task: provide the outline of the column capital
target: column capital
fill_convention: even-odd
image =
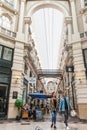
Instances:
[[[67,24],[71,24],[72,20],[72,19],[71,15],[70,17],[65,17],[65,23]]]
[[[25,2],[27,0],[21,0],[21,2]]]
[[[69,0],[70,2],[74,2],[74,0]]]
[[[31,22],[32,24],[31,17],[29,17],[25,16],[24,18],[25,24],[29,24],[30,26]]]

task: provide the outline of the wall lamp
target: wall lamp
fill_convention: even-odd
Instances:
[[[20,78],[20,76],[16,76],[16,82],[15,80],[16,84]]]
[[[77,81],[78,79],[81,84],[82,82],[82,77],[77,77]]]

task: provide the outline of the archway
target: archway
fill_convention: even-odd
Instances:
[[[48,8],[53,8],[58,10],[62,12],[63,13],[65,17],[69,17],[70,15],[70,11],[66,8],[68,7],[66,7],[62,4],[57,2],[51,1],[48,2],[48,1],[44,3],[44,1],[39,2],[41,1],[37,2],[33,4],[32,5],[28,10],[27,15],[29,17],[31,17],[34,13],[40,9],[50,7]]]

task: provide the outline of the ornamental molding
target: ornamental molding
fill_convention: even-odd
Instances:
[[[24,18],[25,24],[29,24],[30,26],[31,22],[32,24],[31,17],[29,17],[25,16]]]
[[[65,17],[65,23],[67,24],[71,24],[72,20],[72,16],[68,17]]]

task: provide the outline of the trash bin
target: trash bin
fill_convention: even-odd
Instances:
[[[36,120],[41,120],[43,118],[42,113],[43,112],[39,109],[37,109],[36,112]]]

